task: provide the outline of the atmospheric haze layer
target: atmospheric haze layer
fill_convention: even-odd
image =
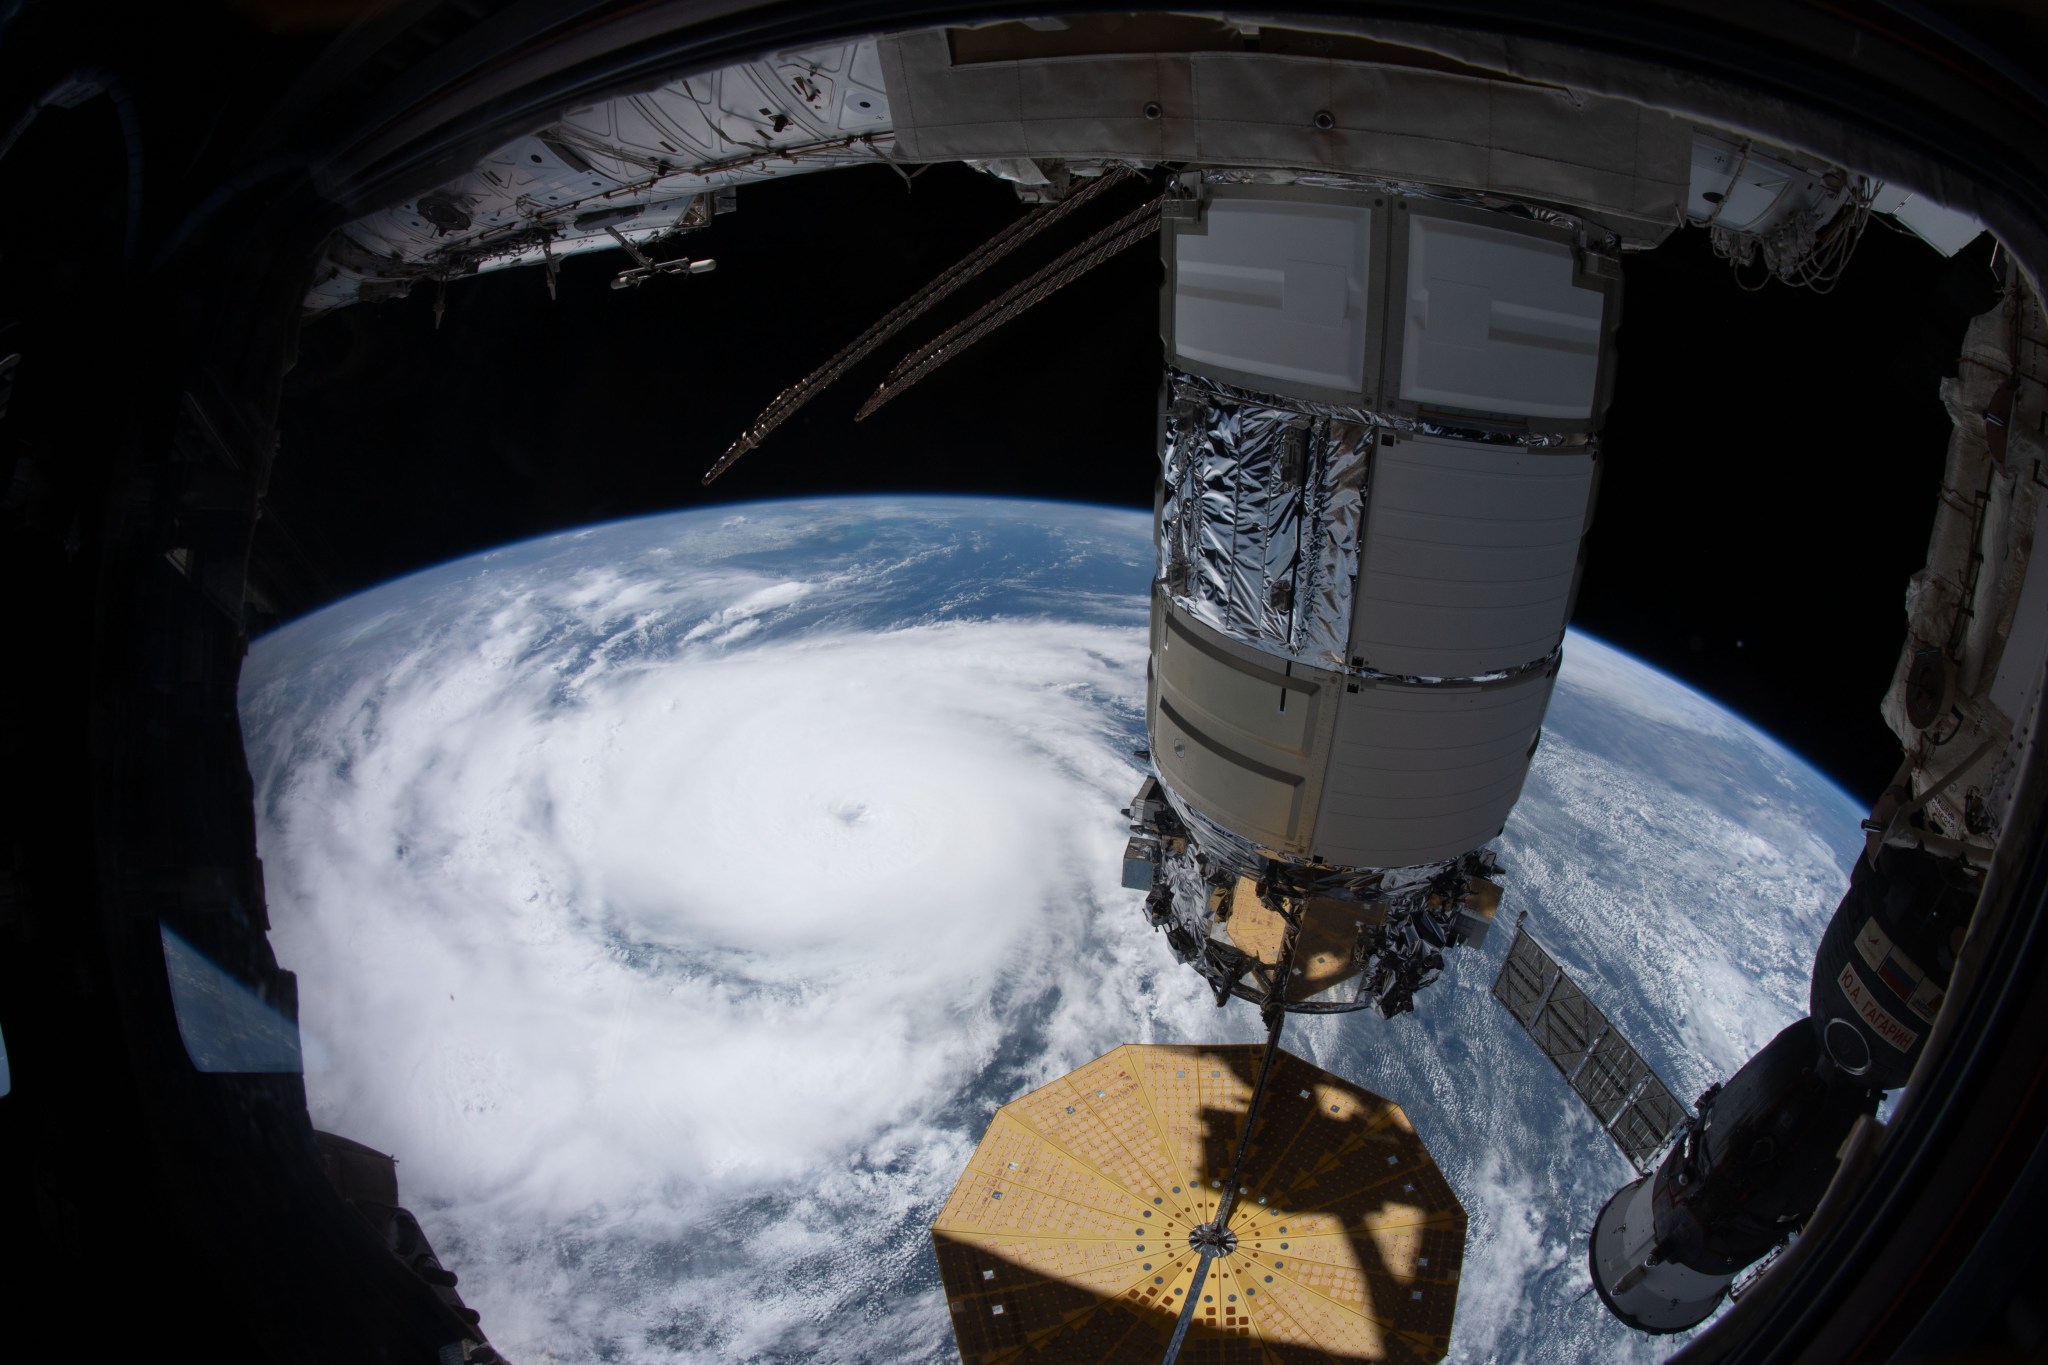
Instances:
[[[507,548],[390,583],[274,632],[250,651],[241,698],[278,954],[298,976],[315,1124],[399,1155],[401,1191],[510,1359],[942,1361],[956,1357],[926,1230],[996,1106],[1123,1042],[1252,1041],[1261,1031],[1249,1006],[1217,1010],[1119,885],[1124,806],[1139,783],[1151,543],[1144,514],[1083,506],[914,497],[763,504],[605,525]],[[1502,840],[1507,921],[1519,910],[1686,1100],[1805,1010],[1806,964],[1845,881],[1861,811],[1799,758],[1701,696],[1594,640],[1573,636],[1530,781]],[[1471,1214],[1453,1361],[1658,1360],[1674,1344],[1629,1333],[1587,1293],[1584,1228],[1630,1170],[1487,992],[1508,934],[1452,959],[1408,1018],[1296,1021],[1290,1047],[1406,1107]]]

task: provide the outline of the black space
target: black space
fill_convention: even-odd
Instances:
[[[708,489],[698,476],[773,396],[1021,210],[1008,186],[961,166],[933,166],[909,185],[891,169],[843,171],[741,188],[737,209],[666,252],[716,257],[717,272],[614,292],[608,282],[626,260],[615,250],[568,260],[552,303],[538,268],[453,282],[438,331],[430,285],[403,301],[344,310],[307,328],[286,390],[281,450],[257,548],[288,616],[425,565],[558,528],[693,505],[835,492],[952,491],[1151,505],[1159,366],[1157,248],[1137,247],[990,338],[860,425],[852,414],[893,360],[1080,235],[1078,227],[997,268],[891,342]],[[1904,584],[1923,562],[1949,429],[1937,382],[1952,372],[1964,324],[1995,299],[1987,237],[1952,261],[1875,220],[1837,290],[1825,297],[1776,285],[1746,293],[1696,230],[1628,259],[1618,378],[1605,435],[1600,503],[1575,623],[1726,702],[1811,759],[1861,799],[1873,800],[1897,763],[1897,743],[1876,712],[1902,640]]]

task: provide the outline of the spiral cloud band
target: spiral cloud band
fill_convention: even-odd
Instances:
[[[401,1191],[511,1359],[945,1361],[954,1353],[926,1230],[995,1106],[1125,1041],[1247,1041],[1263,1033],[1249,1008],[1215,1009],[1197,977],[1176,965],[1118,880],[1125,805],[1139,781],[1150,543],[1141,513],[919,498],[771,505],[628,522],[510,548],[391,584],[276,632],[252,650],[241,694],[278,955],[300,977],[301,1027],[315,1124],[398,1154]],[[1801,965],[1840,886],[1845,799],[1797,760],[1707,701],[1593,641],[1573,640],[1530,785],[1502,843],[1511,895],[1680,1090],[1712,1080],[1803,1008]],[[1406,1105],[1473,1216],[1453,1360],[1653,1359],[1589,1299],[1577,1227],[1626,1167],[1485,996],[1501,944],[1459,958],[1409,1018],[1297,1024],[1288,1046]]]

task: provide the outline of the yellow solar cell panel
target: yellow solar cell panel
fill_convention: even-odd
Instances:
[[[971,1365],[1023,1362],[1157,1362],[1192,1289],[1198,1257],[1188,1237],[1218,1211],[1263,1052],[1261,1045],[1190,1047],[1127,1045],[999,1109],[932,1230],[962,1358]],[[1212,1262],[1180,1360],[1255,1365],[1331,1360],[1426,1362],[1440,1360],[1448,1346],[1464,1243],[1465,1213],[1400,1107],[1282,1051],[1247,1149],[1242,1192],[1230,1219],[1236,1246]]]

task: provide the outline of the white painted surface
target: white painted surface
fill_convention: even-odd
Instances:
[[[1583,448],[1563,452],[1420,437],[1383,446],[1375,453],[1351,639],[1351,655],[1377,671],[1408,676],[1469,677],[1521,666],[1548,655],[1562,641],[1593,482],[1594,458]]]
[[[1572,250],[1564,244],[1502,228],[1417,214],[1410,220],[1398,397],[1422,405],[1559,420],[1585,420],[1592,415],[1596,396],[1606,300],[1601,292],[1576,286]]]
[[[1207,207],[1205,232],[1175,235],[1174,347],[1181,362],[1199,370],[1219,368],[1269,379],[1284,391],[1307,386],[1361,392],[1371,301],[1368,296],[1372,209],[1352,203],[1217,199]]]
[[[1485,844],[1499,833],[1525,782],[1553,680],[1540,670],[1506,686],[1424,688],[1365,684],[1341,697],[1315,830],[1314,851],[1331,864],[1367,867],[1405,866],[1452,857]]]

